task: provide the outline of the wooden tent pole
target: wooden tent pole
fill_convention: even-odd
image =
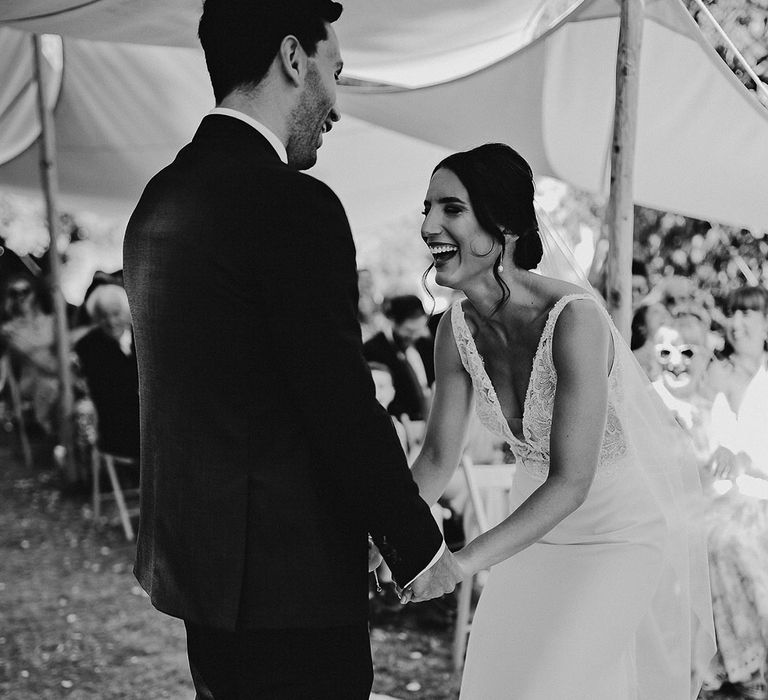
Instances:
[[[633,225],[634,221],[633,178],[638,106],[639,68],[641,52],[644,5],[644,0],[621,0],[620,26],[616,68],[616,92],[610,168],[610,194],[605,216],[604,225],[609,245],[606,273],[606,296],[609,311],[618,329],[628,341],[630,334],[631,312],[631,268],[633,253]]]
[[[37,83],[37,100],[41,131],[40,143],[41,147],[40,164],[41,179],[45,201],[50,240],[49,249],[50,272],[49,283],[53,298],[56,334],[56,346],[61,388],[59,410],[59,442],[65,449],[65,467],[66,475],[71,481],[76,478],[74,463],[72,418],[74,398],[69,356],[70,352],[66,304],[61,288],[61,261],[57,247],[58,213],[57,205],[58,193],[58,181],[55,157],[55,140],[52,110],[48,108],[45,99],[42,44],[39,35],[33,34],[33,39],[35,76]]]

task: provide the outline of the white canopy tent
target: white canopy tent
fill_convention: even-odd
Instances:
[[[490,140],[510,142],[530,160],[536,174],[549,174],[589,191],[606,190],[612,131],[620,0],[436,0],[350,0],[337,29],[353,84],[340,98],[342,110],[358,118],[342,121],[324,149],[317,173],[339,192],[357,233],[416,209],[432,165],[449,149],[464,148]],[[147,180],[188,140],[213,100],[195,34],[201,0],[5,0],[0,9],[0,188],[39,191],[34,143],[41,129],[34,102],[36,83],[29,32],[63,36],[63,62],[50,41],[43,71],[48,101],[58,97],[55,123],[57,178],[50,178],[52,128],[44,130],[48,219],[56,222],[55,189],[70,208],[84,207],[124,214],[131,210]],[[645,0],[633,195],[637,203],[751,228],[768,229],[768,202],[763,194],[768,177],[768,114],[727,69],[703,38],[680,0]],[[63,299],[57,281],[53,282],[60,328],[64,325]],[[65,352],[64,331],[57,336],[60,358]],[[61,402],[65,419],[69,411],[66,389]],[[69,386],[64,360],[61,380]],[[50,122],[50,109],[39,112]],[[63,445],[71,444],[62,429]]]
[[[201,51],[194,49],[90,41],[64,38],[63,74],[49,71],[51,98],[58,94],[55,115],[58,168],[62,203],[71,210],[91,210],[118,217],[128,217],[148,179],[171,160],[179,148],[190,139],[203,115],[215,105]],[[356,233],[403,215],[404,211],[417,211],[430,169],[448,150],[346,116],[328,137],[320,155],[320,165],[312,172],[332,185],[344,201]],[[0,187],[8,191],[26,194],[40,191],[39,152],[34,143],[39,131],[32,80],[32,44],[26,33],[0,26],[0,72],[6,73],[2,84],[16,87],[0,96]],[[392,153],[399,153],[398,166],[391,162]],[[60,91],[55,90],[57,78],[61,84]]]
[[[341,108],[346,115],[326,140],[315,172],[338,191],[358,232],[417,209],[431,168],[447,151],[497,139],[515,145],[531,162],[536,173],[554,176],[585,190],[606,192],[613,109],[618,3],[614,0],[557,1],[547,0],[423,0],[417,3],[407,0],[349,0],[338,25],[347,76],[357,84],[342,89]],[[65,202],[128,213],[147,179],[187,141],[213,100],[195,35],[200,0],[24,0],[4,0],[0,16],[0,74],[24,72],[27,46],[15,30],[64,34],[64,73],[56,117],[60,186]],[[646,0],[635,174],[635,201],[649,206],[754,229],[768,229],[768,113],[736,79],[704,39],[680,0]],[[35,150],[29,149],[0,166],[0,186],[30,191],[38,187]],[[8,150],[3,125],[9,114],[26,107],[11,96],[0,104],[0,155]],[[26,123],[34,136],[37,121],[31,110],[15,123]]]

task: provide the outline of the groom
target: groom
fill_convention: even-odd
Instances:
[[[323,183],[298,171],[313,166],[325,132],[337,121],[336,84],[342,64],[333,26],[342,6],[327,0],[206,0],[199,31],[218,106],[202,122],[191,143],[147,185],[128,225],[124,252],[125,278],[133,315],[140,376],[142,495],[135,573],[157,609],[185,620],[191,672],[199,698],[367,698],[373,678],[367,627],[367,532],[381,549],[398,582],[426,598],[452,590],[460,573],[411,477],[389,417],[376,402],[356,320],[357,298],[355,251],[345,212],[335,194]]]

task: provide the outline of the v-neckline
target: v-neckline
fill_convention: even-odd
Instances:
[[[536,363],[542,350],[544,341],[549,329],[550,322],[555,311],[565,300],[583,296],[575,293],[561,297],[548,311],[546,320],[534,354],[532,360],[531,372],[529,376],[522,406],[522,416],[513,420],[519,420],[522,433],[522,437],[518,436],[511,427],[507,418],[504,413],[500,403],[496,389],[486,369],[484,359],[477,347],[475,339],[466,323],[464,311],[460,301],[456,302],[461,311],[462,321],[466,325],[467,334],[472,344],[472,350],[480,360],[479,365],[489,388],[489,396],[494,407],[511,437],[519,444],[527,444],[525,419],[528,414],[528,405],[533,383],[533,377],[536,367]]]

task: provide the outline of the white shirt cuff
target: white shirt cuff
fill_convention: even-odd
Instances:
[[[418,578],[432,567],[442,556],[445,550],[446,546],[445,541],[443,541],[437,552],[427,566],[407,583],[402,587],[404,588],[408,587],[412,583]]]

